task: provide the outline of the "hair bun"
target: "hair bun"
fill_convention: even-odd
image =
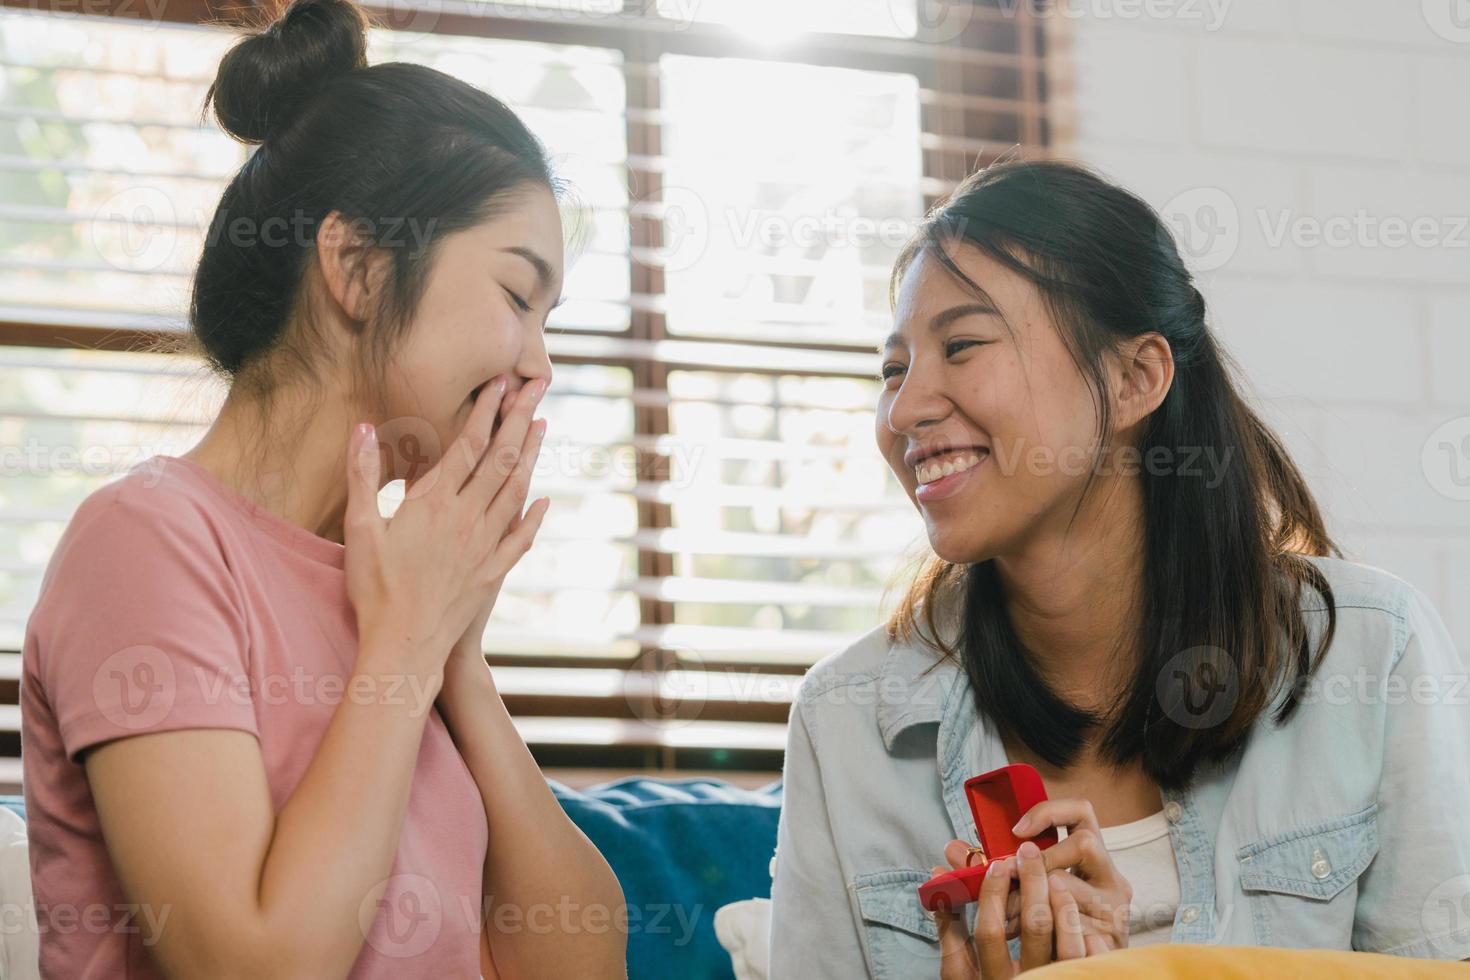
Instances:
[[[279,18],[244,38],[226,53],[205,99],[206,109],[211,103],[220,125],[228,134],[244,143],[262,143],[287,127],[324,80],[366,66],[366,16],[352,0],[294,0]]]

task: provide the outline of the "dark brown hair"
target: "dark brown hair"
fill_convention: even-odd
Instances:
[[[234,382],[246,379],[268,389],[283,365],[312,368],[314,352],[308,319],[300,313],[303,280],[321,223],[335,211],[364,239],[385,248],[392,256],[392,279],[384,307],[370,325],[369,350],[379,369],[420,298],[436,242],[489,217],[515,192],[535,184],[557,189],[543,147],[509,108],[489,94],[441,72],[409,63],[366,64],[366,16],[351,0],[294,0],[276,20],[260,26],[226,53],[206,97],[223,129],[238,140],[259,145],[226,187],[211,222],[194,281],[190,314],[194,339],[209,363]]]
[[[1141,652],[1123,701],[1103,713],[1084,710],[1054,692],[1013,631],[993,560],[959,565],[932,556],[924,563],[887,625],[891,641],[912,640],[922,618],[929,640],[964,667],[982,713],[1049,763],[1064,767],[1076,759],[1090,731],[1099,730],[1099,756],[1117,765],[1138,763],[1159,786],[1187,786],[1201,762],[1221,760],[1236,752],[1251,727],[1284,691],[1274,719],[1285,723],[1299,703],[1299,683],[1310,675],[1332,638],[1337,617],[1330,588],[1319,569],[1303,556],[1338,555],[1305,481],[1281,445],[1237,391],[1230,365],[1205,322],[1205,304],[1165,224],[1143,200],[1082,167],[1059,161],[1012,161],[976,173],[931,212],[894,267],[893,289],[918,254],[928,252],[962,283],[983,296],[983,289],[961,270],[946,246],[971,246],[1035,284],[1095,397],[1100,453],[1113,440],[1103,357],[1127,339],[1155,331],[1168,341],[1175,364],[1173,386],[1143,427],[1139,450],[1211,447],[1228,462],[1217,486],[1176,469],[1142,468],[1144,551]],[[1201,725],[1166,690],[1182,670],[1184,683],[1232,679],[1227,711]],[[1328,623],[1314,654],[1302,589],[1314,589],[1324,603]],[[956,645],[946,644],[936,617],[944,608],[958,613]]]

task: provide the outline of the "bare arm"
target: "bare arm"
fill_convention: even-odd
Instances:
[[[481,792],[490,831],[485,873],[486,935],[498,975],[506,979],[575,977],[626,977],[626,918],[618,916],[624,901],[620,885],[604,857],[562,810],[514,725],[478,649],[459,651],[448,662],[439,704],[448,727]]]
[[[85,765],[110,855],[127,896],[151,909],[139,922],[161,924],[159,934],[148,938],[158,965],[170,977],[322,978],[346,975],[366,938],[357,914],[365,901],[372,909],[393,864],[428,706],[343,700],[300,784],[278,814],[274,813],[263,759],[254,736],[241,731],[194,729],[129,737],[104,744],[85,756]],[[354,677],[364,677],[373,654],[364,650]]]
[[[503,579],[493,583],[479,612],[454,645],[445,666],[444,683],[438,702],[444,721],[481,794],[490,833],[483,876],[482,969],[487,980],[533,977],[624,977],[626,973],[626,913],[620,885],[603,856],[565,814],[511,720],[481,651],[481,641]],[[514,442],[523,424],[527,426],[521,454],[497,455],[507,482],[494,507],[504,506],[497,519],[507,522],[507,538],[529,550],[550,500],[539,500],[521,515],[545,431],[545,422],[528,425],[534,406],[520,391],[505,395],[507,440]]]

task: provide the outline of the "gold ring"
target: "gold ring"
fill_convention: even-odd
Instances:
[[[965,867],[971,867],[974,856],[978,854],[982,859],[982,863],[988,863],[988,859],[982,847],[973,845],[967,847],[965,859]]]

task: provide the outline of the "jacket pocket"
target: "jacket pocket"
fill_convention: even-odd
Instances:
[[[852,880],[851,886],[863,925],[863,941],[870,974],[878,980],[937,975],[940,960],[937,925],[919,903],[917,888],[931,876],[918,870],[888,870],[859,875]]]
[[[1350,948],[1358,878],[1377,855],[1376,802],[1362,810],[1248,844],[1237,851],[1240,883],[1251,909],[1258,941],[1264,945]]]

